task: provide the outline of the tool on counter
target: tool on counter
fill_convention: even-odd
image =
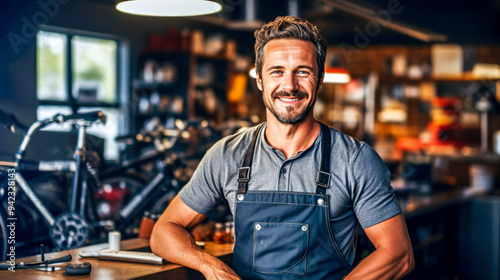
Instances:
[[[66,273],[70,275],[81,275],[90,274],[92,267],[91,269],[91,265],[89,262],[85,262],[82,264],[68,264],[65,268]]]
[[[22,262],[18,264],[14,263],[13,264],[9,262],[5,264],[0,264],[0,270],[7,270],[10,268],[14,267],[14,271],[16,269],[25,269],[32,268],[41,269],[49,271],[54,271],[58,269],[56,267],[48,266],[50,264],[60,263],[64,262],[68,262],[72,260],[72,256],[69,254],[65,256],[57,258],[50,259],[46,259],[44,253],[44,246],[42,243],[40,246],[41,257],[41,261],[30,262],[26,263]]]

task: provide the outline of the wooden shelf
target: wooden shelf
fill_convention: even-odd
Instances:
[[[217,90],[227,90],[227,84],[223,83],[214,83],[210,84],[195,84],[195,88],[198,89],[204,89],[211,88]]]
[[[139,113],[135,116],[138,118],[145,118],[158,117],[163,118],[167,117],[182,118],[186,118],[188,114],[184,113],[180,113],[166,112],[151,112],[149,113]]]
[[[198,58],[214,60],[230,61],[231,59],[224,54],[217,54],[199,53],[192,53],[190,54],[197,58]]]
[[[469,155],[459,154],[446,154],[432,153],[431,156],[437,157],[441,157],[448,160],[452,161],[461,162],[472,163],[495,164],[500,164],[500,155],[492,154],[494,153],[482,154],[473,154]]]
[[[472,75],[473,74],[468,72],[458,76],[434,76],[418,78],[403,77],[399,77],[387,75],[381,75],[379,80],[383,83],[411,83],[432,82],[468,82],[491,81],[496,81],[500,80],[500,79],[496,79],[476,77]]]
[[[232,60],[224,53],[213,53],[215,54],[207,53],[199,53],[187,51],[176,51],[172,52],[166,51],[150,51],[152,52],[147,52],[143,54],[143,56],[148,57],[169,57],[188,56],[192,56],[198,58],[214,60],[222,60],[227,61]]]
[[[145,62],[149,60],[153,60],[159,65],[169,62],[174,64],[177,69],[176,80],[168,83],[164,82],[154,82],[150,83],[146,82],[141,78],[135,79],[133,85],[134,91],[133,104],[134,108],[138,108],[138,102],[141,96],[147,96],[156,91],[162,96],[166,95],[179,96],[184,99],[183,114],[177,114],[170,112],[160,112],[156,110],[142,114],[135,110],[132,115],[134,121],[130,131],[138,131],[144,124],[144,120],[151,117],[167,118],[171,116],[177,118],[195,119],[201,117],[208,118],[216,122],[220,122],[224,119],[226,110],[218,110],[216,115],[206,115],[199,110],[196,99],[198,90],[212,89],[218,100],[223,106],[227,106],[226,97],[229,87],[229,81],[232,76],[232,58],[228,57],[226,53],[198,53],[191,51],[177,51],[173,52],[163,51],[154,51],[142,54],[139,68],[144,67]],[[213,79],[206,83],[200,84],[197,75],[205,75],[205,72],[200,74],[199,68],[207,64],[211,64],[213,68]]]
[[[152,82],[138,81],[134,81],[134,88],[139,89],[147,89],[166,88],[170,88],[178,86],[178,83],[176,82]]]

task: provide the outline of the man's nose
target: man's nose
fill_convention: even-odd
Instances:
[[[281,85],[283,89],[289,92],[293,92],[298,90],[299,89],[299,85],[298,80],[294,73],[288,73],[283,76],[282,85]]]

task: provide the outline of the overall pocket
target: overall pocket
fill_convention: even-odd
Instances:
[[[253,256],[253,270],[257,272],[266,273],[287,273],[302,274],[306,273],[306,268],[309,237],[309,225],[300,223],[265,223],[255,222],[254,227]]]

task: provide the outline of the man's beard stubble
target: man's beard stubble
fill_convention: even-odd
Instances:
[[[299,115],[294,118],[290,118],[288,114],[286,115],[281,115],[273,108],[273,104],[270,100],[270,105],[266,101],[264,93],[264,85],[262,88],[262,96],[264,104],[269,111],[273,113],[273,114],[281,123],[286,124],[297,124],[305,120],[306,117],[314,106],[316,99],[314,99],[312,103],[303,110]],[[306,98],[310,95],[302,91],[298,91],[292,94],[290,92],[282,91],[274,92],[270,95],[273,100],[279,97],[290,97],[292,96],[300,98]],[[287,111],[290,112],[294,109],[292,108],[286,108]]]

